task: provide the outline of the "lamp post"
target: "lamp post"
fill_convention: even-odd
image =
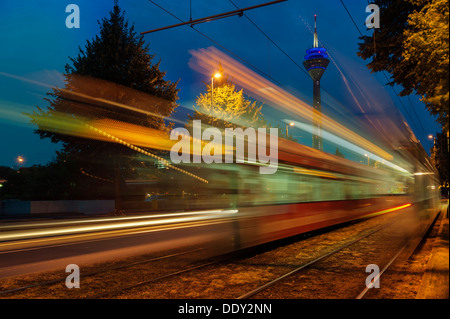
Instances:
[[[216,78],[217,79],[221,77],[221,73],[217,72],[211,77],[211,109],[213,106],[213,94],[214,78]]]
[[[433,139],[433,148],[437,147],[436,146],[436,137],[434,135],[430,134],[429,133],[428,137],[430,140]]]
[[[286,125],[286,138],[288,138],[288,127],[290,126],[294,126],[294,124],[295,123],[291,122],[287,124]]]
[[[366,156],[368,160],[368,166],[370,166],[370,156],[368,154],[364,154],[364,156]]]
[[[24,163],[25,159],[20,155],[18,156],[17,156],[16,160],[18,164],[17,167],[17,171],[19,171],[22,164]]]

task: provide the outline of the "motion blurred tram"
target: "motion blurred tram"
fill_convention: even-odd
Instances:
[[[219,209],[230,213],[230,234],[239,241],[236,246],[241,247],[250,246],[275,240],[377,214],[400,210],[412,205],[426,211],[436,210],[439,201],[438,180],[437,173],[420,144],[416,145],[414,151],[404,151],[402,156],[408,160],[411,172],[407,173],[384,166],[377,168],[359,163],[280,138],[278,144],[278,170],[273,174],[259,174],[259,164],[244,163],[180,164],[178,166],[206,180],[207,184],[184,174],[176,173],[163,188],[158,190],[162,193],[166,192],[168,198],[163,207],[168,210],[210,210]]]

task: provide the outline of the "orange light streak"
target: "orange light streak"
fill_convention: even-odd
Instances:
[[[400,210],[411,206],[413,204],[409,203],[404,205],[403,205],[388,209],[376,212],[364,216],[361,218],[367,218],[376,216],[392,212]]]
[[[189,61],[190,67],[199,72],[206,75],[220,63],[225,70],[228,76],[232,78],[235,83],[249,91],[256,98],[267,101],[275,107],[281,108],[284,112],[298,116],[312,122],[313,118],[313,108],[303,101],[275,85],[255,72],[216,49],[210,46],[210,48],[190,51],[194,58]],[[337,122],[322,113],[322,127],[335,134],[387,160],[393,160],[393,156],[374,144]]]

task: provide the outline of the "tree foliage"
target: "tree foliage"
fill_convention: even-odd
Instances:
[[[65,89],[56,88],[48,95],[52,98],[46,99],[50,105],[45,110],[41,108],[29,115],[32,123],[39,127],[35,132],[42,138],[50,138],[52,142],[62,143],[62,152],[78,162],[78,166],[104,179],[114,180],[116,184],[120,184],[124,174],[131,174],[132,168],[137,164],[135,152],[120,144],[65,134],[57,130],[49,130],[47,124],[60,121],[60,114],[64,114],[75,120],[94,120],[110,119],[162,130],[166,128],[163,118],[170,115],[177,106],[178,93],[177,82],[164,81],[165,73],[159,69],[160,61],[153,64],[154,55],[149,54],[149,47],[145,44],[142,36],[137,36],[133,25],[129,25],[116,1],[114,6],[108,17],[99,21],[100,33],[91,40],[87,40],[84,48],[79,48],[78,56],[70,59],[71,63],[65,65]]]
[[[429,110],[432,114],[437,116],[439,122],[443,125],[444,131],[448,131],[449,84],[449,3],[445,0],[435,0],[433,1],[416,1],[420,3],[425,3],[424,7],[418,12],[416,11],[409,16],[409,28],[404,31],[405,39],[403,56],[406,61],[414,65],[414,69],[410,70],[406,77],[413,78],[416,82],[414,89],[421,95]]]
[[[65,154],[58,152],[56,158],[46,165],[36,165],[26,168],[21,168],[17,171],[12,169],[6,177],[7,181],[0,190],[0,199],[40,200],[67,200],[90,199],[94,200],[99,199],[114,199],[114,188],[112,183],[107,183],[80,173],[80,169],[78,163]]]
[[[443,127],[443,131],[448,131],[449,85],[448,79],[449,55],[449,3],[445,0],[376,0],[375,2],[380,8],[380,28],[375,30],[373,36],[364,36],[360,38],[363,42],[359,44],[359,50],[358,55],[364,59],[373,59],[367,65],[372,72],[386,71],[392,75],[390,85],[398,84],[404,88],[400,94],[403,96],[415,93],[421,96],[431,114],[436,115],[438,121]]]
[[[190,120],[201,120],[202,123],[213,127],[222,128],[251,127],[266,127],[266,123],[261,112],[262,104],[256,101],[252,101],[245,96],[242,89],[238,91],[235,85],[224,71],[223,67],[219,63],[218,72],[222,76],[212,79],[213,83],[205,83],[206,89],[206,93],[201,93],[196,99],[196,104],[194,107],[194,115],[188,115]]]
[[[213,96],[211,96],[211,85],[207,85],[207,93],[202,93],[197,97],[196,102],[195,112],[191,119],[199,119],[203,123],[211,126],[221,128],[230,127],[251,127],[256,128],[261,127],[265,127],[266,123],[261,112],[262,105],[256,101],[251,101],[244,96],[243,89],[237,91],[235,85],[229,82],[227,82],[217,87],[213,88]]]
[[[213,127],[222,128],[252,127],[253,128],[277,128],[278,132],[278,136],[291,140],[295,140],[291,135],[287,135],[285,126],[275,125],[268,122],[264,117],[262,110],[263,103],[251,100],[245,96],[243,89],[237,90],[235,84],[228,77],[220,64],[219,67],[219,73],[223,75],[213,81],[213,95],[211,98],[211,85],[206,83],[206,93],[200,93],[196,100],[195,111],[193,115],[189,115],[189,120],[201,120],[202,123]]]
[[[340,157],[345,158],[344,154],[340,151],[338,147],[336,147],[335,155]]]

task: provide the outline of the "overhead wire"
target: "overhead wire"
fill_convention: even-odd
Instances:
[[[244,17],[258,29],[272,44],[276,47],[290,60],[302,71],[309,77],[310,77],[306,70],[299,65],[296,61],[279,46],[269,35],[265,32],[249,17],[244,12]],[[229,0],[230,3],[238,9],[240,8],[231,0]]]
[[[197,29],[193,26],[189,26],[195,31],[213,43],[221,48],[241,61],[245,64],[249,66],[254,70],[262,75],[263,75],[270,79],[274,82],[281,86],[287,91],[293,92],[283,84],[265,72],[255,66],[243,58],[227,48],[210,37]],[[185,21],[175,15],[160,5],[151,0],[147,0],[179,21],[184,23]]]
[[[292,93],[290,89],[280,82],[274,78],[234,52],[204,33],[195,28],[192,24],[190,27],[199,34],[241,61],[262,75],[266,76],[268,78],[284,88],[288,91]],[[256,23],[249,17],[244,12],[243,16],[260,32],[282,53],[304,73],[309,78],[310,76],[305,69],[300,66],[289,54],[284,50]],[[174,18],[183,23],[186,22],[171,12],[152,0],[147,0]],[[345,4],[342,0],[340,1],[358,32],[362,37],[363,35],[352,16]],[[391,87],[397,97],[399,102],[408,116],[412,122],[416,122],[413,119],[393,86]],[[411,105],[422,130],[426,134],[423,126],[410,100]],[[238,9],[240,8],[231,0],[229,1],[232,5]],[[382,72],[388,82],[389,80],[385,72]],[[192,19],[192,10],[190,6],[190,19]],[[322,90],[326,91],[323,87]]]
[[[388,77],[385,72],[385,71],[380,72],[382,73],[388,82],[387,84],[391,87],[397,97],[400,104],[403,108],[405,112],[413,123],[416,124],[411,115],[407,110],[401,99],[399,94],[398,94],[393,86],[389,84],[390,81]],[[363,37],[363,35],[359,28],[348,9],[343,1],[344,0],[340,0],[340,1],[357,30],[359,34]],[[427,134],[420,119],[415,110],[410,100],[411,108],[412,108],[415,114],[417,121],[420,125],[420,127],[425,135],[427,135]],[[369,4],[369,1],[366,2]],[[408,98],[409,100],[409,95]]]
[[[306,75],[309,80],[310,76],[306,69],[304,68],[300,65],[284,50],[265,32],[257,25],[257,23],[252,20],[249,16],[244,13],[245,18],[255,26],[272,44],[277,48],[291,61]],[[321,90],[328,94],[329,96],[333,96],[321,85]],[[239,9],[239,7],[231,0],[228,1],[236,8]],[[332,58],[330,54],[330,57],[342,75],[342,73],[339,69],[338,65],[336,63]],[[310,28],[308,24],[302,19],[306,26],[310,29],[311,33],[314,33]]]
[[[295,95],[297,94],[281,83],[265,72],[261,70],[252,64],[235,53],[202,32],[198,30],[192,25],[189,26],[198,33],[224,50],[238,59],[249,66],[257,72],[265,76],[282,87],[287,91]],[[243,15],[247,20],[253,24],[261,33],[291,61],[310,79],[310,74],[303,68],[284,50],[265,32],[250,18],[244,12]],[[163,7],[152,0],[147,0],[165,12],[179,21],[183,23],[186,22],[168,10]],[[238,9],[241,9],[231,0],[229,0],[232,5]],[[326,89],[322,87],[323,91],[331,96],[331,95]]]

